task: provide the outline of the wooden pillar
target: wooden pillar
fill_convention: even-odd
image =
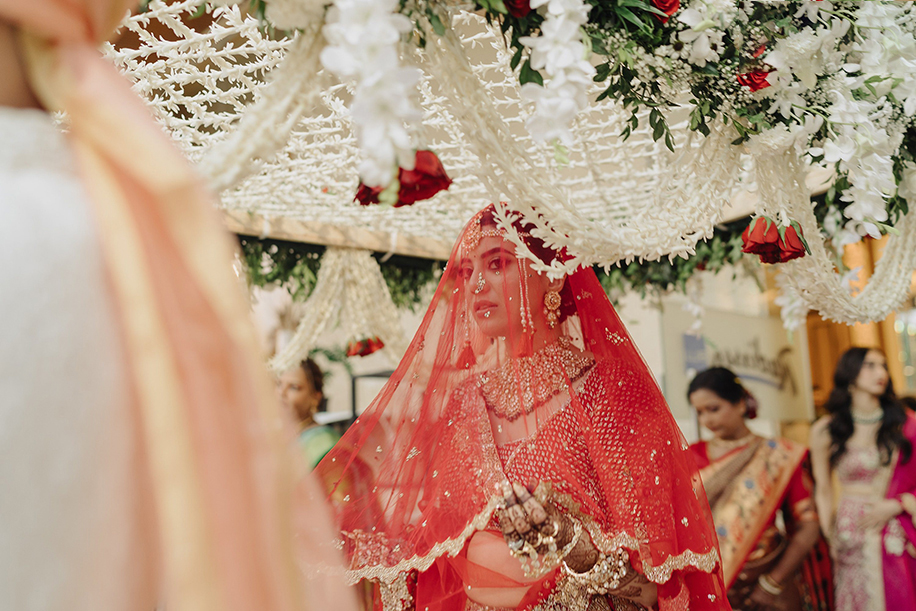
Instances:
[[[871,246],[872,239],[867,239],[860,242],[846,246],[843,256],[843,261],[848,269],[859,268],[858,278],[850,284],[855,290],[860,291],[865,287],[874,270],[874,258]],[[852,345],[868,347],[883,348],[881,330],[876,322],[858,323],[850,327],[850,336]]]

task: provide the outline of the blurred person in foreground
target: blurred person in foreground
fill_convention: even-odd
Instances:
[[[313,469],[341,437],[330,426],[318,424],[315,420],[316,413],[324,411],[323,407],[326,402],[323,392],[324,373],[313,359],[307,358],[285,372],[278,378],[278,391],[282,407],[295,417],[299,430],[298,442],[309,468]]]
[[[312,601],[319,608],[351,609],[351,595],[328,579],[306,581],[296,563],[333,562],[334,554],[320,546],[323,506],[307,500],[313,485],[306,479],[296,488],[293,457],[284,444],[281,414],[260,359],[243,296],[231,268],[232,250],[204,187],[120,73],[97,50],[133,4],[114,0],[0,0],[0,253],[7,264],[0,268],[0,317],[6,328],[0,363],[0,608],[21,611],[151,610],[161,601],[171,611],[299,611]],[[51,111],[66,112],[66,136],[53,125]]]
[[[535,271],[495,221],[500,211],[492,205],[474,216],[461,234],[422,323],[393,376],[317,468],[327,482],[335,483],[332,499],[352,578],[377,580],[384,609],[430,611],[640,609],[715,611],[727,609],[715,536],[695,464],[658,387],[589,266],[551,279]],[[518,219],[511,221],[534,256],[548,265],[564,257],[533,236]]]
[[[806,448],[786,439],[767,439],[751,432],[745,421],[756,417],[757,402],[732,371],[721,366],[700,372],[688,385],[688,400],[697,412],[699,423],[714,435],[712,439],[691,444],[711,507],[718,537],[729,600],[734,610],[779,609],[790,611],[833,609],[829,553],[820,533]]]
[[[916,417],[907,413],[896,397],[888,371],[886,356],[879,350],[853,346],[840,357],[834,373],[834,387],[825,405],[828,414],[813,424],[810,443],[818,509],[824,532],[828,534],[834,561],[837,611],[871,611],[916,609],[916,461],[913,457],[913,447],[916,442]]]

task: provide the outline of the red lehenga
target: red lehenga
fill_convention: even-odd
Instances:
[[[352,580],[378,580],[383,609],[456,610],[493,608],[475,602],[476,593],[525,587],[518,609],[631,609],[624,590],[603,596],[585,594],[559,567],[539,577],[521,578],[518,561],[511,557],[502,565],[474,545],[488,535],[500,554],[504,548],[494,515],[500,501],[499,484],[508,480],[534,486],[566,515],[574,517],[601,553],[627,550],[631,567],[657,585],[659,610],[728,610],[710,512],[697,469],[659,389],[590,268],[565,276],[555,327],[551,329],[543,300],[535,303],[538,288],[548,281],[512,256],[516,250],[490,223],[492,206],[474,217],[457,243],[424,320],[394,375],[362,416],[318,467],[326,481],[337,482],[331,496]],[[507,305],[508,317],[517,321],[504,336],[492,338],[482,331],[493,313],[485,296]],[[525,235],[525,243],[545,262],[554,255],[538,239]]]

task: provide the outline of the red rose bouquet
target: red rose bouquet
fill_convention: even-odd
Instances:
[[[742,251],[746,253],[758,255],[763,263],[775,263],[784,262],[804,256],[809,250],[800,226],[794,221],[787,227],[783,227],[767,217],[759,217],[752,220],[741,236],[744,244]]]

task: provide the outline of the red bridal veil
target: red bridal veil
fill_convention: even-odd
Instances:
[[[486,556],[472,551],[475,532],[497,529],[494,514],[500,500],[499,483],[507,481],[539,485],[562,512],[578,519],[600,552],[626,548],[633,567],[658,586],[659,609],[727,609],[710,512],[698,473],[658,386],[590,268],[581,269],[551,284],[514,255],[515,250],[493,223],[493,206],[475,215],[458,240],[422,324],[390,381],[317,469],[332,487],[331,497],[352,580],[378,579],[385,609],[456,610],[487,608],[468,600],[474,588],[531,587],[518,608],[586,609],[591,601],[558,598],[562,571],[555,570],[535,583],[512,577],[519,569],[501,571]],[[547,263],[556,255],[538,239],[523,233],[528,248]]]

